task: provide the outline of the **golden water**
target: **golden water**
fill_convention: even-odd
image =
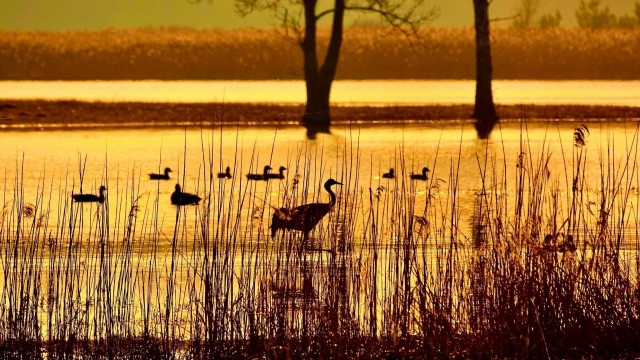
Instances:
[[[496,130],[489,141],[478,140],[472,126],[455,123],[444,125],[388,125],[333,129],[333,134],[320,136],[316,141],[305,140],[305,130],[299,127],[265,128],[252,127],[213,129],[158,129],[50,131],[6,131],[0,133],[0,162],[2,166],[5,204],[14,197],[13,189],[23,187],[25,202],[35,204],[38,188],[53,188],[53,203],[55,208],[58,192],[68,196],[80,192],[80,174],[83,170],[82,193],[96,193],[101,185],[107,185],[109,198],[113,202],[118,193],[121,197],[134,183],[141,204],[159,195],[160,218],[176,214],[169,199],[176,183],[182,184],[183,191],[205,195],[211,170],[214,176],[228,165],[235,177],[231,180],[213,180],[226,182],[225,191],[238,186],[251,187],[254,196],[262,198],[268,189],[266,197],[275,207],[281,200],[283,192],[299,173],[303,182],[308,181],[312,197],[323,182],[330,177],[345,181],[344,174],[358,174],[358,181],[351,180],[350,189],[354,191],[367,191],[382,186],[390,190],[399,184],[380,176],[394,166],[400,178],[407,178],[409,173],[419,173],[424,166],[430,167],[429,181],[418,184],[416,196],[424,198],[433,178],[443,190],[452,179],[450,173],[459,171],[457,188],[463,198],[471,199],[482,188],[481,173],[487,168],[496,170],[499,178],[513,184],[519,154],[523,145],[526,155],[538,159],[543,151],[550,153],[551,182],[561,189],[570,188],[574,165],[573,129],[578,124],[549,122],[525,124],[522,133],[520,124],[504,124]],[[586,175],[590,192],[600,189],[601,173],[611,167],[618,168],[629,153],[633,154],[632,144],[636,123],[589,123],[591,133],[586,148],[587,160]],[[267,188],[266,182],[248,182],[245,176],[248,172],[259,173],[267,163],[277,172],[279,166],[287,167],[284,180],[272,180]],[[149,180],[147,173],[161,172],[166,166],[174,170],[169,181]],[[468,204],[467,214],[471,213],[471,202],[461,204]]]
[[[237,240],[239,244],[226,247],[236,253],[220,253],[218,261],[229,261],[233,276],[222,287],[236,297],[252,260],[259,270],[257,283],[273,281],[276,273],[284,270],[274,259],[282,254],[284,245],[268,238],[271,207],[280,207],[294,180],[309,190],[309,196],[299,202],[328,201],[320,186],[330,176],[346,183],[338,192],[341,198],[358,199],[354,239],[358,254],[366,256],[367,238],[363,221],[372,209],[368,202],[370,190],[391,193],[405,185],[416,204],[416,215],[421,216],[429,191],[437,200],[451,197],[450,185],[457,180],[460,213],[459,228],[443,230],[455,232],[462,249],[472,249],[471,233],[476,195],[482,188],[482,174],[488,169],[487,179],[496,174],[498,183],[506,178],[507,188],[499,190],[512,206],[515,200],[515,176],[523,153],[536,164],[543,153],[550,154],[548,169],[550,187],[560,187],[561,202],[566,205],[575,165],[574,128],[579,124],[550,122],[525,124],[507,123],[497,128],[489,141],[478,140],[472,125],[461,122],[435,125],[390,125],[332,128],[333,134],[320,136],[314,141],[306,140],[304,129],[297,127],[270,128],[154,129],[51,131],[6,131],[0,133],[0,161],[2,165],[4,218],[28,204],[36,209],[36,220],[44,213],[49,222],[47,227],[36,229],[55,238],[62,221],[73,221],[78,232],[74,236],[64,235],[60,241],[72,241],[74,246],[61,245],[55,257],[45,243],[40,245],[36,266],[42,273],[43,302],[49,296],[61,296],[64,287],[73,283],[79,290],[72,301],[91,304],[84,317],[76,320],[104,330],[93,321],[104,315],[105,303],[100,297],[110,293],[115,300],[130,302],[131,308],[122,308],[134,321],[124,325],[134,327],[138,333],[145,304],[161,314],[167,303],[168,284],[173,284],[172,302],[177,322],[186,321],[193,296],[202,297],[202,253],[211,250],[198,235],[197,217],[204,208],[209,194],[213,200],[223,193],[226,215],[241,214],[237,239],[222,237],[223,241]],[[635,160],[638,123],[587,123],[590,131],[583,153],[587,156],[585,202],[598,202],[603,174],[609,190],[635,188],[628,211],[636,215],[639,177]],[[185,191],[197,193],[205,199],[199,207],[188,207],[176,225],[176,208],[170,204],[170,196],[176,183],[180,183]],[[70,194],[79,192],[81,173],[84,193],[95,192],[103,184],[108,188],[108,201],[104,206],[70,204]],[[14,262],[30,263],[29,246],[7,241],[6,246],[17,246],[18,258],[3,250],[3,266],[8,276],[0,285],[21,277],[12,271]],[[282,165],[288,168],[285,179],[266,182],[249,182],[244,175],[250,172],[260,172],[267,163],[275,169]],[[386,273],[387,259],[393,257],[396,245],[388,243],[378,262],[381,283],[395,281]],[[314,286],[320,288],[330,255],[316,254],[309,261],[318,266]],[[126,220],[133,202],[136,206],[137,227],[131,238],[126,237]],[[429,182],[410,183],[407,175],[418,172],[425,166],[431,168]],[[161,171],[165,167],[173,168],[170,181],[151,181],[146,174]],[[349,223],[344,213],[339,216],[335,210],[319,228],[326,232],[330,222]],[[442,245],[429,243],[415,251],[427,254],[426,262]],[[233,180],[218,180],[214,175],[229,165],[234,176]],[[17,223],[3,221],[5,239],[11,239]],[[210,230],[224,232],[237,225],[223,221],[220,228],[214,219]],[[121,274],[134,277],[123,285],[131,294],[115,288]],[[379,177],[391,167],[395,167],[400,179],[389,180]],[[106,237],[96,231],[96,223],[108,221]],[[638,245],[635,239],[627,238],[623,248],[632,251]],[[188,327],[178,327],[178,338],[193,336]],[[48,278],[49,270],[64,268],[60,278]],[[527,179],[534,174],[535,166],[524,163]],[[388,228],[401,215],[391,213]],[[157,331],[162,316],[152,315]],[[27,216],[23,225],[28,230],[33,219]],[[61,298],[53,311],[64,311]],[[628,155],[632,158],[631,167],[624,169]],[[487,182],[486,192],[498,191]],[[245,295],[261,291],[257,289],[244,290]],[[63,289],[48,289],[52,282]],[[150,295],[152,300],[148,304],[142,297]],[[47,318],[42,309],[38,317]],[[291,265],[300,271],[301,264]],[[36,197],[42,190],[44,199]],[[320,244],[332,248],[337,244]]]
[[[90,81],[0,81],[0,99],[27,99],[103,101],[184,102],[303,103],[305,99],[305,89],[303,81]],[[499,104],[564,104],[640,106],[640,81],[545,81],[527,80],[515,81],[495,80],[493,84],[495,102]],[[359,104],[376,105],[399,104],[469,104],[474,102],[475,84],[473,80],[369,80],[365,81],[337,81],[333,83],[331,101],[340,105]]]

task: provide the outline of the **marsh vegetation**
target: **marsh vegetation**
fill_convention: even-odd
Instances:
[[[82,80],[155,79],[163,80],[302,79],[302,55],[296,42],[284,37],[280,31],[272,29],[206,30],[169,28],[165,29],[137,29],[67,32],[0,31],[0,80]],[[493,27],[491,41],[495,79],[528,79],[551,80],[578,79],[608,79],[631,80],[640,78],[640,50],[638,46],[640,34],[639,28],[598,30],[559,28],[517,30],[510,28]],[[419,32],[419,38],[411,41],[381,28],[372,27],[345,32],[336,79],[475,79],[475,49],[473,29],[422,28]],[[328,30],[318,29],[319,53],[324,53],[328,39]]]
[[[215,358],[280,357],[402,357],[479,356],[522,357],[637,356],[640,352],[640,295],[637,278],[639,262],[638,219],[638,128],[630,130],[626,143],[615,142],[605,133],[596,144],[589,135],[597,130],[581,126],[572,131],[556,132],[570,145],[551,152],[546,139],[533,145],[523,123],[516,162],[503,160],[505,147],[487,145],[476,159],[479,180],[470,203],[463,193],[461,160],[464,149],[452,154],[430,153],[428,181],[411,181],[408,175],[416,168],[411,154],[401,145],[384,162],[397,170],[395,179],[380,179],[378,172],[361,152],[358,128],[346,129],[342,146],[299,146],[288,150],[287,178],[253,183],[240,176],[219,180],[216,175],[228,164],[234,169],[261,169],[254,154],[249,164],[221,158],[214,143],[223,142],[222,133],[203,131],[196,173],[185,178],[185,165],[175,177],[186,189],[204,198],[198,206],[175,206],[168,217],[160,210],[169,200],[159,181],[154,192],[141,191],[140,169],[132,168],[125,175],[110,173],[106,158],[102,177],[88,180],[83,156],[60,182],[41,178],[25,192],[25,183],[31,181],[18,161],[15,178],[5,179],[4,206],[1,220],[0,351],[7,356],[18,353],[52,357],[72,354],[93,356]],[[273,239],[268,229],[274,209],[328,200],[321,186],[329,177],[342,181],[334,208],[309,236],[313,249],[300,250],[301,232],[280,230]],[[88,193],[94,183],[107,185],[105,203],[73,203],[70,195],[82,188]],[[576,251],[565,246],[571,234]]]

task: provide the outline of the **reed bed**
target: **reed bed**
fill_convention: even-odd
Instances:
[[[302,55],[296,41],[277,29],[200,30],[184,28],[134,29],[66,32],[0,31],[0,80],[111,80],[134,79],[186,80],[235,80],[302,79]],[[632,80],[640,79],[640,50],[640,29],[609,29],[595,30],[568,28],[530,29],[497,28],[492,29],[492,50],[495,79],[530,79],[553,80],[576,79],[609,79]],[[472,28],[422,28],[418,37],[408,39],[387,29],[375,27],[357,27],[346,30],[337,79],[473,79],[475,75],[475,46]],[[325,48],[329,33],[325,28],[318,33],[320,47]]]
[[[640,355],[640,295],[637,278],[639,262],[638,221],[638,129],[628,144],[607,143],[601,151],[590,150],[588,127],[575,128],[573,147],[560,154],[531,150],[523,123],[520,155],[516,164],[499,163],[500,153],[477,157],[481,177],[470,218],[459,185],[459,158],[433,158],[445,171],[433,174],[429,182],[408,181],[409,157],[400,146],[390,160],[401,177],[385,182],[358,170],[365,159],[360,156],[358,129],[348,129],[344,145],[330,146],[308,142],[290,151],[288,177],[281,182],[252,183],[239,176],[227,181],[214,180],[222,162],[214,144],[224,141],[222,132],[203,130],[199,179],[189,190],[205,195],[199,207],[177,207],[169,220],[159,214],[159,187],[156,194],[140,194],[137,169],[128,170],[125,183],[112,181],[105,169],[102,179],[84,179],[84,159],[79,158],[77,176],[72,172],[60,181],[40,179],[35,196],[26,196],[20,162],[15,179],[5,179],[0,234],[0,267],[4,275],[0,284],[0,350],[2,356],[144,358],[281,358],[550,357],[631,357]],[[272,209],[327,200],[320,186],[329,176],[343,181],[335,208],[313,232],[310,244],[301,244],[301,233],[283,231],[272,239],[268,230]],[[68,193],[92,190],[106,183],[110,194],[103,205],[73,204]],[[232,167],[257,169],[258,158],[270,154],[253,154],[249,164],[242,164],[239,155]],[[550,156],[563,156],[565,169],[549,168]],[[586,169],[587,157],[599,156],[600,169]],[[570,234],[575,239],[576,251],[561,251]],[[589,185],[593,173],[599,181],[596,189]]]

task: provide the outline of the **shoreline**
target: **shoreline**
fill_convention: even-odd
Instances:
[[[213,124],[223,126],[297,126],[304,111],[304,104],[224,103],[157,103],[135,102],[97,102],[30,100],[8,100],[0,99],[0,129],[70,129],[113,128],[184,127],[210,126]],[[462,122],[468,120],[473,110],[473,104],[456,104],[454,105],[425,105],[415,106],[409,105],[387,106],[335,106],[331,107],[332,123],[337,124],[357,123],[361,125],[388,124],[404,124],[425,122],[438,123]],[[566,120],[579,121],[609,120],[622,121],[640,121],[640,107],[596,105],[539,105],[533,104],[511,105],[502,105],[497,104],[496,108],[503,122],[518,121],[523,118],[532,121]]]

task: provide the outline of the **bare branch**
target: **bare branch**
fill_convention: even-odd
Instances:
[[[495,22],[512,20],[516,18],[520,17],[520,14],[516,14],[516,15],[505,17],[498,17],[489,19],[490,22]]]
[[[418,9],[423,1],[417,1],[410,7],[403,9],[404,3],[400,2],[390,3],[384,0],[370,0],[368,5],[347,5],[345,10],[359,12],[376,14],[383,18],[394,30],[398,30],[406,35],[417,35],[417,30],[419,26],[436,18],[439,13],[437,8],[432,8],[425,12],[419,12]],[[316,21],[319,21],[321,18],[334,12],[334,9],[328,9],[316,15]]]

